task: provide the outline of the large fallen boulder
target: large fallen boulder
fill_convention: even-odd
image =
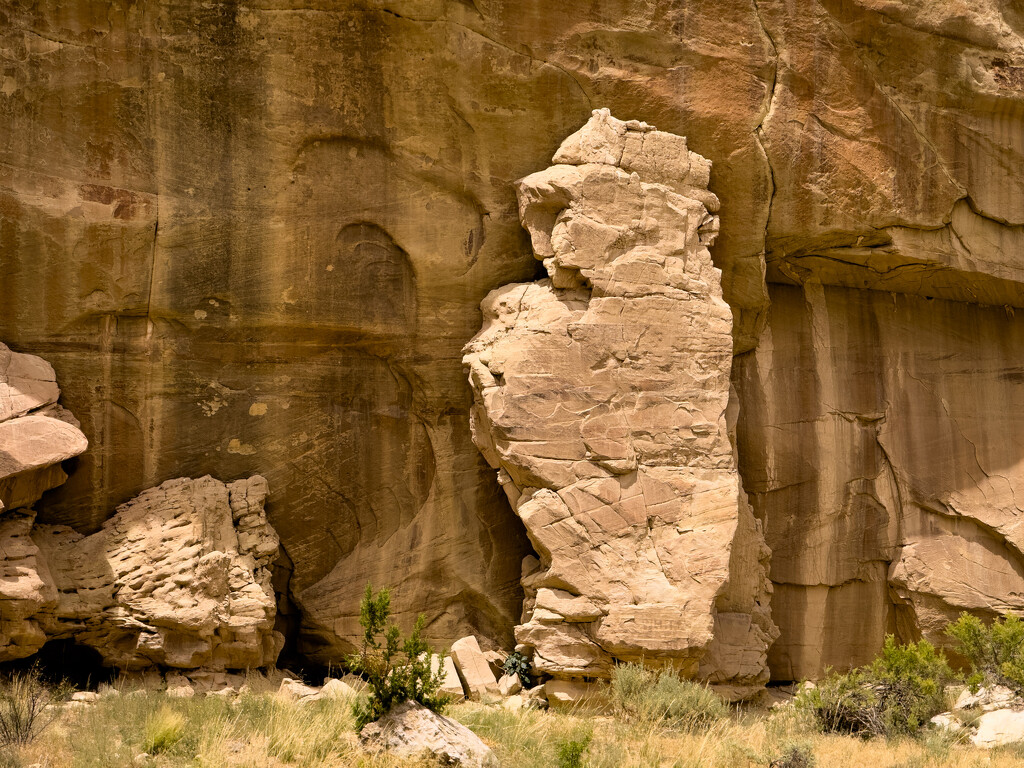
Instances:
[[[467,727],[451,719],[435,713],[414,701],[408,700],[398,705],[382,718],[365,726],[360,733],[360,740],[366,750],[372,752],[386,750],[397,757],[411,760],[427,756],[435,759],[442,765],[461,766],[468,768],[496,768],[499,764],[491,749]]]
[[[46,491],[63,483],[68,478],[61,467],[61,462],[79,455],[88,448],[88,442],[71,413],[57,404],[60,392],[52,366],[37,356],[14,352],[0,342],[0,510],[32,506]]]
[[[708,250],[718,231],[717,198],[707,190],[711,163],[687,148],[686,139],[635,121],[624,122],[599,109],[585,126],[561,145],[550,168],[517,181],[520,217],[549,276],[536,282],[507,285],[490,293],[482,303],[484,326],[464,350],[474,397],[473,438],[498,477],[540,557],[524,562],[525,605],[516,639],[532,656],[535,670],[562,678],[607,678],[616,659],[670,665],[691,676],[749,692],[767,680],[766,650],[778,634],[769,614],[768,549],[742,489],[729,433],[732,316]]]

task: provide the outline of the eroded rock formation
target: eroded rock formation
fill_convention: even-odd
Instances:
[[[600,110],[554,154],[553,166],[517,182],[521,218],[549,278],[497,289],[483,301],[484,328],[467,347],[466,361],[476,401],[472,412],[475,440],[501,480],[540,557],[525,560],[523,582],[528,596],[516,638],[531,651],[535,670],[561,677],[608,677],[614,659],[667,663],[716,683],[757,684],[767,681],[766,653],[777,632],[768,615],[767,551],[740,484],[726,423],[732,358],[731,315],[708,250],[718,231],[718,200],[707,189],[711,163],[688,149],[685,139],[634,121],[623,122]]]
[[[835,551],[875,536],[874,517],[843,518],[832,498],[857,497],[880,459],[869,428],[850,424],[831,435],[818,431],[833,402],[812,392],[815,376],[765,370],[770,358],[826,365],[820,324],[784,344],[783,324],[808,315],[797,296],[808,293],[851,350],[868,350],[887,302],[903,305],[898,333],[936,351],[966,337],[986,351],[1005,347],[1004,363],[971,365],[970,384],[1005,413],[973,420],[965,391],[918,403],[919,385],[894,373],[915,351],[868,354],[848,371],[884,379],[885,416],[957,471],[914,475],[924,500],[993,491],[949,426],[940,406],[961,402],[954,421],[980,448],[983,471],[1012,478],[1024,455],[1016,436],[1021,364],[1011,357],[1024,298],[1024,89],[1024,19],[1016,3],[892,0],[591,2],[369,0],[361,3],[109,3],[0,3],[0,337],[51,361],[91,446],[68,483],[48,495],[39,518],[94,533],[116,506],[170,477],[262,473],[272,487],[271,515],[290,557],[280,583],[301,610],[303,649],[326,660],[339,658],[358,636],[357,603],[366,580],[393,585],[397,619],[406,625],[426,611],[430,640],[446,643],[472,632],[485,644],[511,643],[526,536],[470,438],[461,348],[480,327],[479,302],[493,287],[533,278],[536,263],[522,234],[512,182],[537,169],[598,104],[688,138],[716,167],[710,187],[722,201],[722,233],[711,250],[733,318],[734,351],[766,347],[734,368],[741,434],[741,474],[777,552],[777,659],[792,658],[813,635],[825,659],[862,658],[877,642],[886,589],[848,574],[802,573],[782,531],[821,542],[824,514]],[[872,593],[822,614],[800,606],[814,593]],[[806,442],[808,453],[768,440],[776,426]],[[900,553],[870,544],[875,571]],[[934,324],[937,301],[956,322]],[[875,396],[865,410],[842,408],[875,419]],[[823,616],[843,629],[818,631]],[[824,387],[849,390],[842,375]]]
[[[44,492],[60,485],[67,479],[60,462],[81,455],[88,446],[88,441],[80,429],[80,424],[69,411],[57,404],[60,392],[52,366],[40,357],[14,352],[0,342],[0,510],[31,506]]]
[[[30,656],[49,640],[69,639],[98,651],[105,665],[127,670],[155,666],[213,670],[256,668],[274,664],[284,639],[274,632],[275,600],[270,584],[270,565],[278,551],[278,538],[265,517],[266,480],[256,476],[228,484],[209,478],[171,480],[122,505],[98,532],[86,537],[65,526],[35,525],[32,512],[8,513],[0,521],[0,661]]]

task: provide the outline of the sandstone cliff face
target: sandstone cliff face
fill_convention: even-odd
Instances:
[[[767,680],[766,652],[777,632],[768,615],[767,549],[740,487],[726,421],[732,359],[731,315],[707,248],[718,233],[718,200],[707,191],[710,163],[687,148],[686,139],[635,122],[625,123],[600,110],[554,154],[554,166],[517,182],[521,218],[550,277],[539,282],[503,286],[483,301],[484,328],[467,347],[466,361],[476,400],[472,415],[476,442],[495,468],[541,559],[526,558],[523,582],[528,596],[515,638],[531,652],[535,670],[561,677],[609,677],[613,660],[661,662],[716,682],[759,685]]]
[[[278,552],[278,538],[264,516],[267,481],[257,476],[226,485],[209,477],[168,481],[121,506],[100,531],[86,537],[65,526],[33,525],[33,513],[15,512],[0,518],[0,572],[0,662],[32,655],[48,640],[68,639],[98,651],[105,665],[125,670],[156,666],[195,669],[248,669],[274,664],[284,639],[273,631],[276,603],[270,583],[270,565]]]
[[[939,351],[966,334],[976,350],[1004,349],[1005,365],[969,364],[971,385],[993,403],[1016,404],[1021,363],[1012,354],[1016,323],[1002,308],[1024,306],[1024,105],[1024,18],[1015,3],[892,0],[644,3],[376,0],[359,3],[152,3],[126,6],[79,1],[0,5],[0,339],[51,360],[91,446],[68,484],[47,498],[41,517],[91,533],[118,505],[169,477],[261,473],[270,481],[274,522],[293,564],[289,593],[303,610],[307,650],[335,657],[355,635],[357,600],[366,579],[393,584],[400,621],[425,609],[434,641],[470,633],[508,643],[518,612],[525,535],[471,441],[460,348],[480,328],[479,301],[500,284],[533,278],[535,264],[520,227],[512,181],[545,166],[555,148],[600,105],[687,137],[715,166],[711,189],[722,200],[721,235],[711,250],[732,315],[735,352],[752,355],[735,368],[741,434],[760,435],[740,442],[741,472],[761,515],[759,494],[786,490],[763,477],[798,476],[839,495],[879,459],[868,429],[823,439],[809,454],[772,448],[760,425],[810,428],[833,403],[805,392],[814,378],[750,368],[783,343],[780,323],[807,317],[800,300],[774,300],[823,286],[815,315],[847,329],[849,350],[869,348],[885,301],[907,305],[894,335]],[[913,485],[925,500],[992,492],[979,469],[967,464],[938,397],[922,411],[913,380],[896,375],[901,352],[852,366],[858,377],[878,376],[870,409],[930,437],[909,441],[955,459],[956,473],[926,472]],[[781,558],[771,577],[784,585],[871,593],[870,606],[907,604],[877,581],[792,574]],[[1024,454],[993,415],[963,433],[988,450],[1005,451],[985,471],[1012,477]],[[784,513],[799,541],[821,518],[818,493],[806,491],[767,518],[767,536]],[[839,659],[848,642],[867,653],[882,621],[873,607],[860,635],[834,631],[823,656]],[[802,609],[776,611],[780,652],[791,658],[803,640]],[[816,331],[784,342],[798,358],[824,348]],[[929,297],[966,321],[940,324],[952,338],[938,337]],[[848,540],[873,539],[877,531],[849,521]],[[785,402],[786,422],[766,409]],[[885,550],[876,571],[900,553]],[[866,325],[843,325],[850,311]]]

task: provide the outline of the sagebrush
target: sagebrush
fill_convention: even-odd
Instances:
[[[968,681],[973,686],[983,683],[1004,685],[1019,693],[1024,693],[1024,621],[1013,615],[994,621],[987,626],[977,617],[963,612],[958,619],[947,627],[945,632],[957,642],[956,650],[970,662],[973,673]]]
[[[917,733],[933,716],[946,709],[945,686],[956,679],[943,653],[925,640],[904,645],[898,644],[893,636],[887,636],[881,655],[871,664],[844,674],[829,674],[815,687],[806,689],[797,696],[797,707],[812,714],[820,729],[829,732],[892,736]]]

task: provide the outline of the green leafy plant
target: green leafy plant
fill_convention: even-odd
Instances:
[[[630,663],[617,666],[613,672],[611,689],[613,702],[620,714],[629,719],[644,722],[661,722],[672,727],[689,729],[705,727],[727,716],[728,708],[718,696],[704,685],[692,681],[681,679],[676,671],[669,669],[659,670],[646,668],[641,664]]]
[[[558,764],[559,768],[582,768],[584,764],[583,758],[592,740],[592,732],[587,732],[579,737],[566,740],[559,745],[558,754]]]
[[[515,651],[507,657],[503,665],[503,673],[510,675],[514,675],[518,677],[523,688],[529,688],[531,684],[531,679],[529,675],[531,664],[528,658],[523,654],[517,651]]]
[[[399,628],[390,623],[390,591],[385,587],[375,594],[372,585],[368,583],[360,605],[360,624],[364,630],[363,644],[360,652],[349,657],[349,666],[355,672],[366,676],[369,696],[358,698],[353,706],[357,729],[381,717],[402,701],[411,699],[439,713],[448,701],[448,697],[439,691],[444,678],[444,663],[437,663],[435,668],[431,669],[431,649],[422,636],[426,618],[421,613],[417,618],[411,635],[403,641]]]
[[[943,654],[925,640],[904,645],[897,644],[893,636],[887,636],[881,655],[872,664],[844,674],[830,674],[816,687],[802,691],[797,698],[797,707],[812,714],[819,728],[826,732],[853,733],[890,736],[916,733],[934,716],[945,709],[945,685],[956,679]]]
[[[979,618],[963,612],[956,621],[947,626],[946,633],[958,643],[956,650],[971,663],[973,675],[967,680],[974,689],[981,683],[1005,685],[1019,693],[1024,693],[1024,621],[1013,615],[994,621],[986,626]]]

